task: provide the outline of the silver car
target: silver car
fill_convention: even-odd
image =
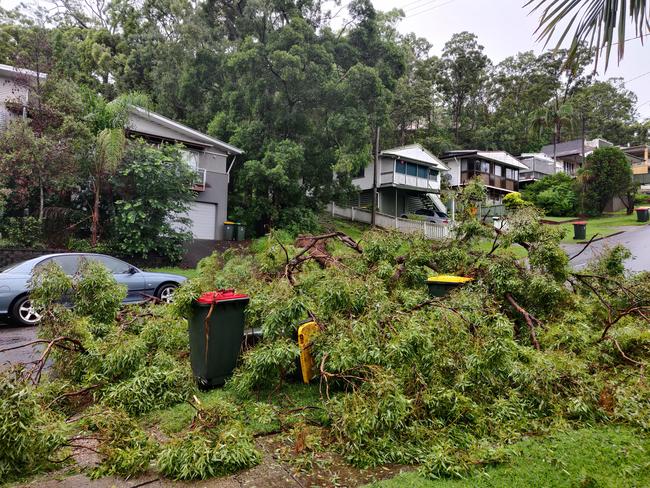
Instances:
[[[164,302],[170,302],[174,291],[186,278],[180,275],[143,271],[123,261],[107,255],[88,253],[66,253],[64,254],[51,254],[42,256],[8,266],[0,270],[0,316],[14,321],[21,325],[34,325],[40,320],[40,316],[33,307],[29,297],[29,284],[33,271],[39,267],[51,262],[57,263],[63,269],[65,273],[71,276],[77,273],[82,259],[99,262],[108,268],[113,274],[117,282],[127,286],[127,294],[123,304],[142,302],[147,296],[154,296]]]

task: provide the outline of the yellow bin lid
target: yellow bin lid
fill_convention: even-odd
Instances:
[[[438,283],[459,284],[466,283],[473,280],[473,278],[450,275],[440,275],[434,276],[428,278],[427,283]]]
[[[232,221],[226,221],[225,220],[224,225],[235,225],[236,223]]]

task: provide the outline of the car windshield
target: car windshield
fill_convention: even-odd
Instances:
[[[442,212],[436,212],[439,217],[444,218],[448,218],[448,215],[446,213]]]

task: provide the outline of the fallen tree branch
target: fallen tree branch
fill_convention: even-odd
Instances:
[[[597,233],[592,236],[592,237],[585,245],[580,252],[569,258],[569,262],[570,261],[576,258],[582,254],[591,244],[594,240],[599,234]]]
[[[103,385],[100,384],[96,384],[90,386],[74,392],[64,393],[60,395],[51,401],[47,406],[48,410],[53,404],[64,398],[67,398],[75,396],[83,395],[83,394],[93,390]]]
[[[527,311],[517,303],[513,296],[509,293],[506,293],[506,298],[508,301],[524,318],[528,327],[531,341],[536,350],[540,350],[540,345],[538,341],[536,336],[535,325],[536,322],[539,323],[539,321]]]
[[[614,338],[610,337],[608,338],[612,341],[619,352],[624,359],[633,364],[638,365],[642,367],[644,366],[644,364],[629,357],[625,354],[617,340]]]

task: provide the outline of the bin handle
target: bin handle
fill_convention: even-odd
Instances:
[[[216,301],[214,300],[210,303],[210,308],[204,320],[204,333],[205,339],[204,358],[206,365],[208,360],[208,353],[209,345],[210,331],[209,320],[214,309]]]

